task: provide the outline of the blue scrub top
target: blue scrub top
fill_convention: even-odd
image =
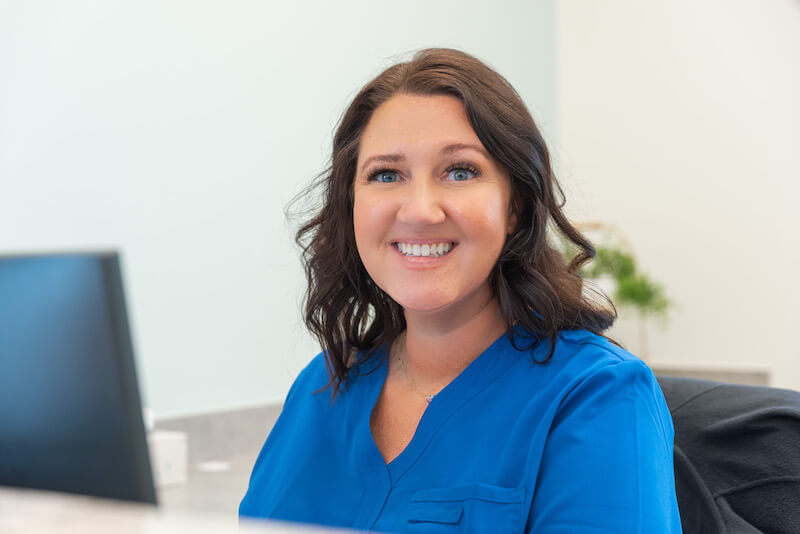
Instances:
[[[534,532],[538,534],[611,533],[680,533],[681,527],[674,486],[672,421],[659,385],[652,372],[641,360],[602,337],[581,329],[560,332],[553,358],[545,365],[533,363],[530,350],[517,351],[504,333],[430,402],[409,445],[387,466],[371,435],[370,417],[387,374],[386,346],[357,368],[362,375],[352,378],[331,405],[329,390],[313,394],[329,380],[322,354],[317,355],[292,384],[281,414],[257,458],[246,494],[239,507],[240,517],[269,518],[385,532]],[[549,354],[550,340],[544,339],[532,351],[539,362]],[[525,348],[534,340],[517,329],[516,346]]]

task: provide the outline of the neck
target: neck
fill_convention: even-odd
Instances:
[[[507,329],[499,309],[497,301],[490,293],[484,292],[459,305],[453,310],[426,313],[405,310],[407,329],[398,339],[400,357],[403,358],[406,373],[412,378],[415,386],[424,392],[436,393],[456,377]]]

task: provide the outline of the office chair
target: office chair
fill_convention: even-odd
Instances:
[[[675,433],[674,458],[677,496],[684,534],[800,533],[800,392],[773,388],[730,384],[703,380],[658,376],[658,380],[673,418]]]

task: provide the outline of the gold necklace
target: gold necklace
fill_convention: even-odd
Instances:
[[[415,386],[411,378],[408,373],[405,359],[399,355],[397,359],[400,365],[402,373],[407,384],[412,391],[421,396],[426,400],[426,404],[431,404],[430,403],[438,392],[435,394],[426,394],[418,390]],[[405,335],[404,333],[403,342],[405,339]],[[403,355],[406,353],[403,351]]]

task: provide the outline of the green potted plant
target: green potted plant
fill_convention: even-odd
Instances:
[[[646,325],[648,317],[658,317],[665,320],[671,302],[666,296],[663,286],[638,270],[630,243],[623,233],[613,226],[605,223],[582,223],[575,226],[580,230],[588,234],[600,233],[598,239],[590,239],[595,246],[596,256],[580,268],[578,273],[584,280],[592,281],[607,293],[616,307],[632,309],[637,313],[639,336],[639,356],[645,359],[649,356],[649,351]],[[578,254],[578,247],[559,236],[560,249],[567,263]]]

